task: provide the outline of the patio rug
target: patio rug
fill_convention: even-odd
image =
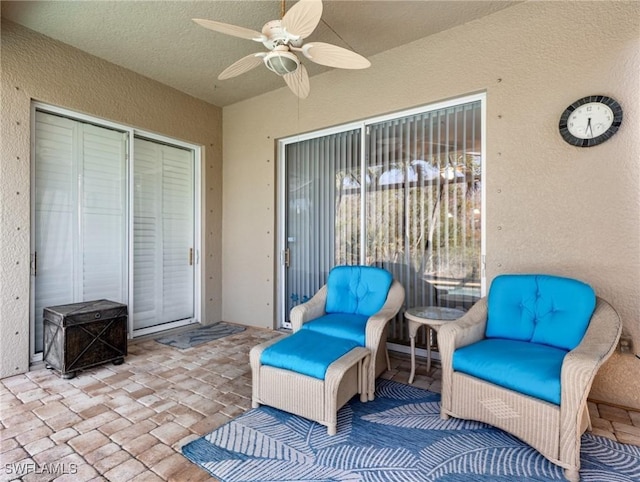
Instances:
[[[244,327],[229,324],[222,322],[204,326],[190,331],[162,337],[156,339],[157,342],[181,349],[189,348],[214,340],[244,331]]]
[[[326,427],[272,408],[263,406],[249,411],[204,437],[193,441],[183,447],[183,454],[222,482],[279,481],[461,481],[539,481],[564,480],[563,471],[513,436],[482,423],[452,419],[444,421],[439,418],[440,395],[411,386],[379,379],[376,400],[363,404],[356,396],[339,411],[337,435],[328,437]],[[622,444],[586,433],[582,438],[581,481],[640,481],[640,447]]]

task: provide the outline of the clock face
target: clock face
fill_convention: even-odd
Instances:
[[[622,108],[614,99],[604,96],[589,96],[575,102],[565,109],[561,117],[559,125],[560,133],[565,141],[573,145],[581,147],[589,147],[597,145],[609,139],[618,129],[622,121]]]
[[[613,112],[607,105],[597,102],[590,102],[579,107],[570,114],[567,123],[567,127],[570,133],[574,136],[581,139],[588,139],[596,137],[603,134],[613,124]]]

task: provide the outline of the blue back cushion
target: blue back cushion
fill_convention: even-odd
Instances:
[[[549,275],[500,275],[493,280],[488,298],[488,316],[486,334],[487,338],[501,338],[539,343],[567,350],[571,350],[579,344],[585,333],[597,302],[594,291],[589,285],[577,280]]]
[[[337,266],[330,271],[327,282],[327,297],[325,309],[326,313],[348,313],[362,315],[369,317],[378,312],[385,303],[389,289],[393,281],[392,274],[383,269],[369,266]]]

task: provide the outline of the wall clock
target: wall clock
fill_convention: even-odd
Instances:
[[[559,130],[562,137],[569,144],[580,147],[591,147],[606,141],[616,133],[622,122],[623,112],[619,103],[610,97],[599,95],[594,95],[581,98],[573,103],[565,109],[561,116],[559,124]]]

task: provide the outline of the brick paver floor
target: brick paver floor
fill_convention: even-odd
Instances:
[[[267,330],[247,328],[244,332],[184,350],[169,347],[150,340],[131,342],[125,364],[117,366],[108,364],[86,370],[73,379],[65,380],[41,366],[26,374],[0,380],[0,480],[45,481],[102,481],[125,482],[184,481],[195,482],[213,480],[207,473],[183,457],[180,450],[183,445],[210,432],[250,408],[251,378],[248,356],[251,347],[280,334]],[[640,413],[600,404],[590,403],[594,432],[622,442],[640,445]],[[383,377],[406,383],[411,365],[406,356],[399,354],[391,357],[392,368]],[[428,377],[420,363],[413,385],[440,392],[440,371],[436,368]]]

